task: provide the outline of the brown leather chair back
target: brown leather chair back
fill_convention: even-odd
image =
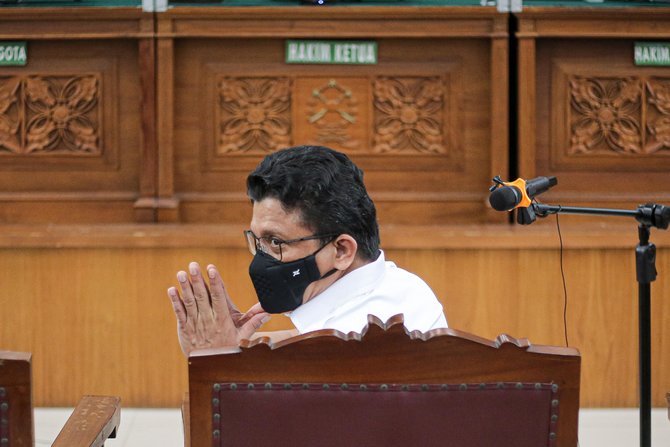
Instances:
[[[31,362],[31,354],[23,352],[0,351],[0,446],[4,447],[9,446],[33,447],[34,439],[34,430],[32,410],[32,402],[31,379],[32,375]]]
[[[189,357],[190,439],[192,447],[219,445],[224,446],[343,446],[354,445],[377,446],[401,445],[434,446],[442,445],[515,447],[538,446],[575,446],[577,441],[580,357],[575,349],[529,345],[528,341],[502,336],[493,342],[450,329],[408,334],[402,324],[402,316],[396,316],[384,324],[372,316],[366,333],[346,335],[328,330],[305,334],[273,345],[267,340],[244,342],[240,349],[198,351]]]

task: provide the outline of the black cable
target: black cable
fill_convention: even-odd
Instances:
[[[556,220],[557,230],[559,238],[559,250],[560,268],[561,274],[564,293],[564,309],[563,313],[564,331],[565,341],[566,347],[569,347],[567,325],[567,310],[568,304],[567,289],[564,271],[563,260],[563,243],[559,220],[560,206],[559,204],[559,210],[556,214]],[[579,438],[577,440],[577,447],[580,447]]]
[[[563,262],[563,243],[559,220],[559,214],[558,212],[555,214],[556,218],[556,222],[559,239],[560,247],[559,252],[560,264],[560,268],[562,280],[563,289],[564,293],[564,304],[563,315],[564,331],[565,341],[566,347],[569,347],[568,337],[567,322],[567,315],[568,301],[566,281],[565,276]]]

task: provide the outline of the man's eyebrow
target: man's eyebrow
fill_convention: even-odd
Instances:
[[[257,236],[260,238],[264,238],[268,239],[271,238],[275,238],[283,240],[286,240],[286,238],[281,236],[278,231],[268,230],[263,230],[260,235]]]

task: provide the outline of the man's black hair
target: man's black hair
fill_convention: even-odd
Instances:
[[[353,237],[358,245],[358,253],[363,260],[374,261],[379,255],[379,234],[375,207],[366,190],[363,180],[363,172],[344,154],[323,146],[297,146],[275,152],[265,157],[247,179],[247,193],[252,201],[258,202],[266,198],[274,198],[280,201],[285,212],[298,211],[301,215],[303,224],[318,234],[347,234]]]

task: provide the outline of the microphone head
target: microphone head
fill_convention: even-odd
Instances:
[[[508,211],[514,208],[518,204],[519,204],[522,198],[520,192],[517,188],[509,186],[503,186],[494,190],[489,197],[489,203],[491,204],[492,208],[498,211]]]

